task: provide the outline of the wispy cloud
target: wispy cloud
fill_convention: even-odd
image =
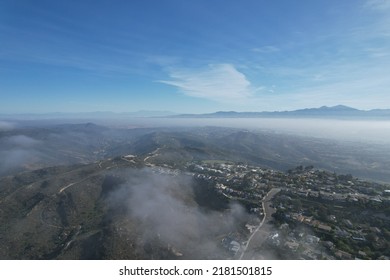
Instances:
[[[177,87],[181,92],[188,96],[196,97],[225,103],[238,102],[242,102],[253,96],[254,91],[250,83],[244,74],[240,72],[231,64],[213,64],[203,69],[172,69],[169,73],[172,80],[160,80],[159,82]]]
[[[253,52],[264,53],[269,53],[276,52],[280,51],[280,48],[273,46],[268,45],[268,46],[259,47],[255,48],[252,49]]]
[[[390,50],[388,48],[380,47],[372,47],[364,50],[370,57],[375,58],[381,58],[390,57]]]
[[[171,66],[178,63],[180,59],[178,57],[162,55],[148,55],[145,60],[148,64],[149,63],[165,67],[170,66]]]
[[[385,10],[390,10],[390,0],[367,0],[364,6],[371,9],[376,10],[382,11]]]
[[[387,88],[388,80],[384,75],[370,76],[365,77],[361,76],[345,76],[340,80],[330,80],[325,83],[316,85],[314,84],[296,89],[291,92],[289,104],[292,108],[315,107],[326,105],[328,106],[342,104],[361,109],[365,109],[380,108],[387,109],[390,103],[390,99],[385,88]]]
[[[367,23],[359,29],[357,29],[358,34],[357,35],[363,38],[370,39],[374,38],[382,40],[390,38],[390,0],[367,0],[363,6],[363,10],[369,15],[372,16],[372,21]]]
[[[268,94],[264,91],[259,91],[258,97],[251,100],[251,104],[257,104],[263,110],[288,110],[309,107],[319,107],[325,105],[329,106],[343,104],[361,109],[388,108],[390,103],[388,92],[390,84],[388,77],[390,55],[385,47],[367,43],[361,44],[359,49],[354,50],[345,42],[345,49],[328,56],[312,59],[303,55],[298,56],[299,60],[286,61],[280,65],[271,63],[259,65],[252,65],[251,69],[256,72],[258,78],[262,76],[263,86],[272,83],[276,84],[272,94]]]

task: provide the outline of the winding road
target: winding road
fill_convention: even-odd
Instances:
[[[239,259],[243,259],[248,260],[257,259],[258,252],[256,252],[262,245],[269,235],[272,227],[269,223],[272,219],[272,215],[276,210],[270,206],[272,198],[281,190],[278,188],[272,188],[263,199],[262,202],[263,211],[264,215],[263,219],[259,225],[251,235],[248,240],[245,246],[240,255]]]

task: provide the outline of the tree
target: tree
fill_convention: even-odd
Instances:
[[[286,215],[284,210],[279,209],[278,208],[274,214],[272,214],[272,216],[276,221],[277,223],[281,224],[285,222],[286,220]]]
[[[292,200],[292,202],[291,202],[294,208],[294,210],[298,211],[302,209],[302,203],[300,199],[299,198],[297,199]]]
[[[328,214],[328,210],[325,206],[321,205],[319,205],[317,212],[318,218],[323,221],[326,221],[327,219]]]

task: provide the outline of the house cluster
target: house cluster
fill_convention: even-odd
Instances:
[[[299,167],[285,173],[244,164],[215,162],[192,164],[188,168],[193,174],[210,182],[215,186],[216,191],[230,199],[239,201],[251,206],[247,209],[261,221],[262,215],[261,201],[269,190],[276,187],[282,191],[276,196],[272,206],[278,211],[283,213],[283,220],[277,232],[270,234],[268,245],[279,250],[284,257],[311,259],[387,259],[390,251],[390,240],[386,234],[390,233],[388,210],[390,206],[390,186],[382,184],[360,180],[349,175],[338,175],[334,173],[315,169],[311,167]],[[228,239],[224,239],[222,245],[233,253],[237,247]],[[248,236],[258,223],[247,223]],[[235,239],[235,243],[242,244],[243,240]],[[374,224],[378,221],[379,225]]]
[[[288,224],[289,233],[293,232],[295,228],[305,228],[320,238],[323,250],[320,258],[353,259],[387,259],[390,251],[390,242],[389,238],[390,228],[390,220],[389,216],[390,200],[387,194],[388,185],[359,180],[349,175],[338,175],[328,172],[310,169],[290,172],[287,185],[274,200],[274,205],[277,210],[279,222]],[[285,239],[289,242],[284,248],[295,253],[294,240]],[[302,253],[303,247],[298,251]]]
[[[263,198],[271,188],[281,186],[283,182],[282,181],[283,173],[274,170],[261,168],[243,164],[221,163],[204,163],[202,164],[191,164],[188,168],[189,171],[194,172],[195,176],[209,181],[214,183],[217,190],[222,194],[231,199],[235,199],[260,203]]]

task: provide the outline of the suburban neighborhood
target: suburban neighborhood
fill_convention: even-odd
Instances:
[[[252,217],[245,225],[246,231],[231,233],[221,239],[221,243],[231,254],[233,258],[242,258],[248,245],[248,240],[255,230],[260,230],[262,235],[267,237],[251,246],[253,251],[250,258],[307,259],[390,259],[390,186],[385,184],[363,181],[348,175],[341,175],[316,169],[312,166],[299,166],[285,173],[269,169],[229,162],[213,161],[190,163],[186,168],[196,179],[206,181],[215,188],[216,192],[230,201],[236,201],[244,205]],[[268,201],[272,217],[267,217],[267,223],[260,226],[268,229],[265,233],[259,226],[267,215],[264,211]],[[277,190],[271,200],[264,201],[265,196],[272,190]]]

